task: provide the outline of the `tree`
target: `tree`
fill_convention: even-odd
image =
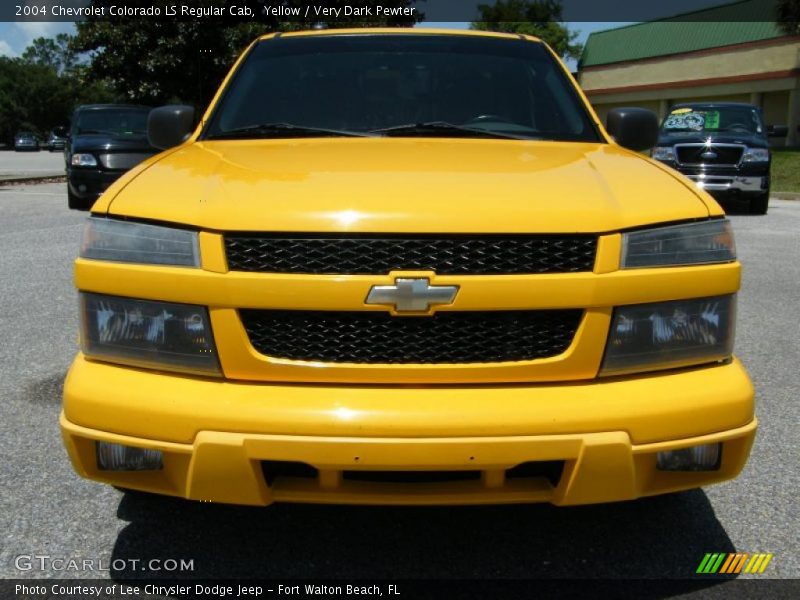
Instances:
[[[70,44],[72,36],[65,33],[60,33],[54,38],[41,37],[34,39],[30,46],[24,51],[21,58],[27,63],[41,65],[53,68],[59,75],[74,70],[79,62],[77,56]]]
[[[155,19],[116,19],[110,22],[90,18],[77,24],[78,33],[72,48],[79,52],[88,52],[90,56],[90,72],[96,79],[106,79],[129,101],[152,105],[180,101],[202,108],[208,103],[235,59],[253,39],[268,32],[310,28],[311,23],[280,21],[276,19],[258,20],[248,18],[244,21],[195,19],[186,21],[167,18]],[[411,25],[414,19],[394,19],[381,23],[385,25]],[[205,6],[226,6],[225,0],[206,0],[193,3]],[[412,0],[383,0],[381,5],[408,6]],[[149,4],[162,7],[174,4],[173,0],[155,0]],[[356,22],[339,20],[329,26],[357,26]],[[115,0],[93,0],[95,6],[109,6]],[[282,5],[306,5],[298,0],[286,0]],[[380,25],[376,20],[369,25]]]
[[[479,5],[480,20],[471,24],[471,29],[523,34],[535,36],[543,40],[562,58],[579,58],[582,50],[582,45],[574,42],[578,32],[571,32],[561,21],[561,4],[559,0],[499,0],[491,5]]]
[[[778,0],[776,19],[780,28],[788,35],[800,35],[800,0]]]
[[[57,125],[63,125],[71,107],[71,100],[56,71],[51,67],[43,65],[29,64],[20,58],[12,58],[0,57],[0,140],[9,141],[18,129],[28,129],[41,133]]]
[[[67,50],[71,37],[60,33],[55,39],[37,38],[19,58],[0,57],[0,141],[9,141],[17,130],[32,130],[42,135],[54,127],[66,125],[75,107],[84,103],[118,101],[119,97],[104,81],[91,78],[87,65],[80,63],[73,52]]]

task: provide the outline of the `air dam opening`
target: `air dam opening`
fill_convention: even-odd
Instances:
[[[480,481],[483,470],[467,470],[342,470],[341,475],[343,481],[382,483],[421,484],[444,483],[463,481]],[[528,461],[517,465],[505,471],[505,479],[522,479],[529,478],[546,479],[552,487],[557,487],[563,473],[565,461]],[[317,479],[320,471],[314,467],[303,462],[265,460],[260,463],[267,485],[271,487],[278,478]]]
[[[344,480],[383,483],[437,483],[459,481],[472,481],[479,480],[481,476],[481,471],[343,471],[342,476]]]
[[[507,479],[526,478],[546,478],[553,487],[557,487],[563,472],[565,461],[531,461],[522,463],[506,471],[505,475]]]
[[[262,471],[268,486],[272,486],[276,479],[280,477],[284,477],[310,479],[316,479],[318,475],[318,470],[310,465],[301,462],[287,461],[266,461],[261,461]]]

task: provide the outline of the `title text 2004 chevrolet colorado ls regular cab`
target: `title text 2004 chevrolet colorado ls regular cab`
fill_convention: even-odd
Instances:
[[[700,486],[734,477],[744,466],[756,431],[752,385],[732,352],[739,271],[729,222],[712,198],[670,169],[636,152],[654,145],[658,125],[652,112],[616,109],[604,129],[569,75],[547,46],[536,39],[502,34],[394,29],[327,31],[264,36],[244,52],[194,132],[191,108],[165,106],[150,113],[149,139],[166,150],[136,167],[110,187],[93,207],[75,270],[82,320],[81,349],[66,379],[61,427],[70,457],[80,475],[117,486],[208,501],[263,505],[276,501],[416,504],[538,502],[566,505],[630,499]]]

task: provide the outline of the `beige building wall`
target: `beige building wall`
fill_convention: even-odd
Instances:
[[[800,42],[790,37],[787,41],[773,45],[736,48],[729,50],[719,49],[710,53],[699,52],[694,54],[680,55],[653,60],[649,59],[625,64],[590,67],[580,73],[580,84],[588,91],[612,88],[692,81],[726,77],[756,76],[771,72],[791,71],[800,67]]]
[[[681,102],[716,101],[746,102],[762,107],[767,124],[789,126],[789,134],[786,138],[772,139],[773,145],[796,145],[800,140],[797,129],[800,124],[800,41],[796,38],[787,38],[764,45],[743,46],[633,62],[592,67],[579,71],[578,80],[603,121],[611,108],[622,106],[638,106],[653,110],[663,119],[671,105]]]
[[[659,113],[659,101],[638,101],[638,102],[626,104],[608,103],[592,103],[593,107],[598,114],[601,122],[605,123],[608,111],[616,107],[623,106],[635,106],[651,110],[657,113],[661,119],[662,117]]]

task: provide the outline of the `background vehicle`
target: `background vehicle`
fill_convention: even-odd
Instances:
[[[14,137],[14,147],[15,151],[39,151],[39,141],[38,137],[35,133],[28,131],[20,131]]]
[[[53,128],[49,133],[45,144],[50,152],[64,150],[66,144],[69,128],[64,126]]]
[[[69,208],[88,210],[103,191],[124,173],[158,151],[148,143],[146,132],[147,117],[151,109],[147,106],[106,104],[80,106],[73,115],[71,129],[65,150]]]
[[[662,124],[657,146],[652,150],[652,157],[678,170],[715,197],[725,199],[741,197],[749,202],[752,214],[765,214],[769,207],[771,153],[769,149],[768,134],[778,137],[786,134],[786,127],[765,127],[760,108],[747,103],[707,103],[689,103],[674,105]]]

